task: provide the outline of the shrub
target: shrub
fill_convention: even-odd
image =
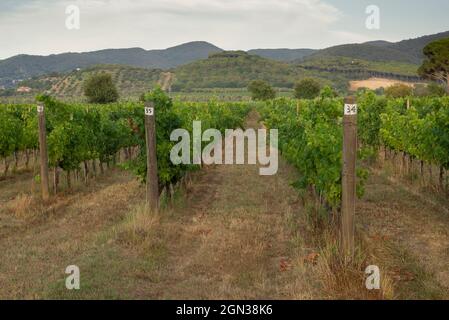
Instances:
[[[402,98],[413,95],[413,88],[407,85],[403,84],[395,84],[385,89],[385,95],[390,98]]]
[[[118,101],[119,94],[110,74],[101,73],[92,76],[84,82],[84,93],[90,103],[95,103],[104,104]]]
[[[262,100],[262,101],[274,99],[276,97],[276,93],[270,84],[269,84],[264,81],[260,80],[255,80],[257,81],[252,81],[248,86],[248,90],[251,94],[252,99],[255,100]]]
[[[311,78],[307,78],[302,80],[296,84],[294,88],[295,92],[295,97],[299,99],[313,99],[319,96],[321,89],[321,84],[316,80]]]

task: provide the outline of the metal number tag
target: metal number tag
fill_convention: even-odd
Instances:
[[[154,114],[154,108],[152,107],[145,107],[145,115],[149,116],[153,116]]]
[[[356,104],[345,104],[344,113],[346,115],[357,115],[358,111],[358,105]]]
[[[37,106],[37,111],[38,113],[42,113],[44,110],[44,106],[40,105]]]

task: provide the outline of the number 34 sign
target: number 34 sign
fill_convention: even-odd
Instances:
[[[344,115],[357,115],[358,111],[358,105],[356,104],[345,104],[344,111]]]

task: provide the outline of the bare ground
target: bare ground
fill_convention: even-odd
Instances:
[[[354,91],[355,91],[360,88],[367,88],[373,90],[381,88],[387,88],[396,84],[403,84],[408,86],[413,87],[414,83],[406,82],[402,81],[383,78],[369,78],[371,79],[363,80],[351,81],[350,84],[350,89]]]

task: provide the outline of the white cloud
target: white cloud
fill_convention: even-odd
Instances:
[[[19,53],[47,54],[71,51],[85,51],[106,48],[128,47],[163,48],[189,41],[200,40],[208,41],[226,49],[246,49],[264,47],[321,47],[334,44],[336,39],[347,37],[358,39],[363,37],[333,29],[333,25],[341,19],[344,14],[323,0],[132,0],[93,0],[54,1],[34,0],[13,10],[3,10],[0,16],[0,32],[9,36],[0,39],[0,59]],[[65,27],[65,7],[69,4],[78,4],[81,11],[81,29],[77,31],[68,31]]]

